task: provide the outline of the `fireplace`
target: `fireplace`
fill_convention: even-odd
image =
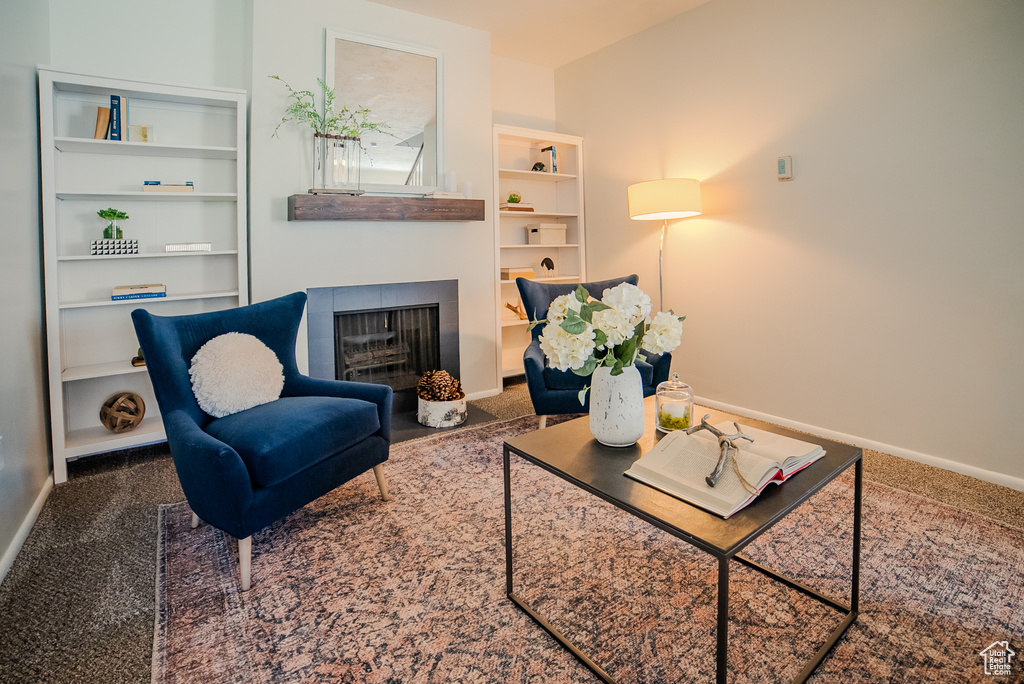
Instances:
[[[422,282],[307,289],[309,372],[311,377],[391,385],[395,393],[395,412],[416,410],[415,386],[420,376],[427,370],[445,370],[459,379],[458,300],[458,280]]]

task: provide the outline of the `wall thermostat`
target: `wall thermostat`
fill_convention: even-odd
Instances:
[[[793,177],[792,172],[792,156],[778,157],[777,178],[779,181],[788,180],[792,180]]]

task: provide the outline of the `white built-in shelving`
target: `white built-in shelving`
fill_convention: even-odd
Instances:
[[[132,366],[138,345],[130,317],[132,309],[143,308],[165,316],[233,308],[248,303],[246,213],[246,96],[245,91],[172,85],[105,77],[40,67],[39,79],[46,331],[55,483],[66,481],[68,459],[160,441],[166,437],[145,366]],[[153,142],[136,142],[93,139],[97,107],[109,106],[111,94],[129,100],[129,123],[152,126]],[[102,426],[99,416],[103,401],[121,391],[135,392],[146,402],[146,416],[136,428],[116,435]],[[127,212],[131,218],[120,223],[126,238],[139,240],[139,255],[90,256],[90,241],[101,238],[106,223],[95,212],[110,206]],[[113,286],[156,282],[167,285],[166,298],[110,301]],[[143,192],[143,180],[193,181],[195,193]],[[165,243],[210,242],[210,252],[164,252]]]
[[[497,332],[498,357],[501,361],[498,382],[523,373],[522,355],[530,339],[527,321],[520,320],[505,304],[521,304],[515,280],[501,280],[501,268],[533,268],[538,275],[535,281],[571,283],[585,281],[585,248],[582,137],[495,124],[493,135],[495,204],[499,207],[513,191],[519,193],[523,202],[532,205],[533,212],[499,210],[493,213],[497,264],[495,295],[499,314]],[[526,226],[537,223],[550,223],[566,225],[566,244],[528,245]],[[532,170],[534,163],[546,158],[541,149],[554,145],[559,165],[555,173],[549,167],[543,172]],[[539,264],[546,258],[551,259],[556,267],[554,275],[544,276]],[[536,312],[542,318],[547,312]]]

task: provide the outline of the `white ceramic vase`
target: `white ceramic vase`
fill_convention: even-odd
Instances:
[[[601,443],[608,446],[622,447],[634,445],[644,432],[644,411],[642,382],[639,370],[633,365],[629,365],[619,376],[611,376],[611,367],[601,366],[592,373],[590,395],[590,429],[593,436]]]

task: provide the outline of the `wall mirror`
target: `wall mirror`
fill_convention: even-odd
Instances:
[[[325,80],[335,91],[335,109],[365,107],[371,110],[372,120],[387,122],[388,132],[370,132],[362,137],[360,187],[367,191],[398,194],[426,194],[436,189],[444,176],[443,53],[424,46],[416,46],[330,29],[326,30]]]

